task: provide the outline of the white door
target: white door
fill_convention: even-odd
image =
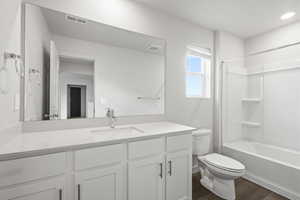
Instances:
[[[165,166],[163,156],[157,156],[159,157],[154,157],[147,159],[129,162],[128,187],[128,192],[129,200],[164,200],[164,182],[165,178],[164,169]]]
[[[167,155],[166,172],[166,200],[191,200],[192,198],[192,193],[191,195],[192,187],[192,181],[191,177],[192,177],[191,155],[189,150],[185,151],[182,151],[174,153],[170,153]]]
[[[59,178],[61,179],[54,179],[36,182],[29,184],[25,184],[3,190],[0,190],[0,199],[3,200],[64,200],[65,198],[64,183],[64,178]]]
[[[91,170],[80,172],[76,174],[76,186],[75,195],[78,200],[125,200],[124,189],[124,178],[125,174],[122,165],[118,165],[104,169],[99,169]]]
[[[50,103],[49,116],[50,120],[57,119],[59,118],[59,65],[60,65],[59,61],[59,57],[57,49],[54,41],[50,41]]]

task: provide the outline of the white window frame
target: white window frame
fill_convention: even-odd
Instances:
[[[187,51],[185,59],[185,94],[186,98],[191,98],[210,99],[211,97],[211,85],[212,85],[211,81],[212,61],[212,57],[210,49],[202,48],[193,46],[189,46],[188,48],[187,46]],[[204,92],[200,95],[188,95],[187,92],[187,77],[190,75],[194,75],[201,76],[203,81],[203,86],[202,90]],[[192,56],[201,58],[201,62],[202,70],[201,72],[189,72],[188,69],[188,61],[187,63],[188,56]]]

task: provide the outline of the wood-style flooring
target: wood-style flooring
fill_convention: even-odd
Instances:
[[[241,178],[235,181],[237,198],[235,199],[238,200],[287,200],[289,199],[283,197],[268,190],[251,182]],[[222,200],[222,199],[218,197],[203,187],[200,183],[200,174],[195,174],[193,177],[193,200]]]

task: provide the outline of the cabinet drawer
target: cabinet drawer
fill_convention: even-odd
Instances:
[[[192,134],[183,134],[185,135],[173,136],[167,137],[167,151],[169,152],[182,150],[190,148],[192,148]]]
[[[35,181],[24,184],[15,185],[12,187],[8,187],[0,190],[0,199],[3,200],[59,200],[60,194],[62,195],[62,200],[66,199],[65,196],[66,191],[65,188],[65,177],[63,176],[53,178],[49,178],[42,180]],[[60,189],[61,191],[63,193],[60,193]]]
[[[75,151],[75,169],[77,170],[81,170],[105,165],[116,164],[122,162],[125,158],[126,153],[126,149],[124,144],[119,144],[115,145],[112,145],[94,148],[85,149],[83,150]]]
[[[57,154],[51,154],[43,156],[19,159],[8,161],[4,161],[0,162],[0,187],[7,186],[20,183],[23,183],[43,178],[60,175],[64,173],[66,168],[66,153],[59,153]]]
[[[133,159],[140,158],[153,155],[157,155],[163,153],[164,151],[164,138],[158,138],[156,139],[146,140],[134,142],[129,143],[129,159]]]

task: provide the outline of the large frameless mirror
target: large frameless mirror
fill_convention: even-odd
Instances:
[[[24,117],[25,121],[104,117],[108,108],[114,109],[116,116],[149,115],[164,114],[164,87],[165,53],[166,45],[165,40],[117,28],[64,13],[51,10],[30,4],[25,4],[25,37],[25,84],[24,107]]]

